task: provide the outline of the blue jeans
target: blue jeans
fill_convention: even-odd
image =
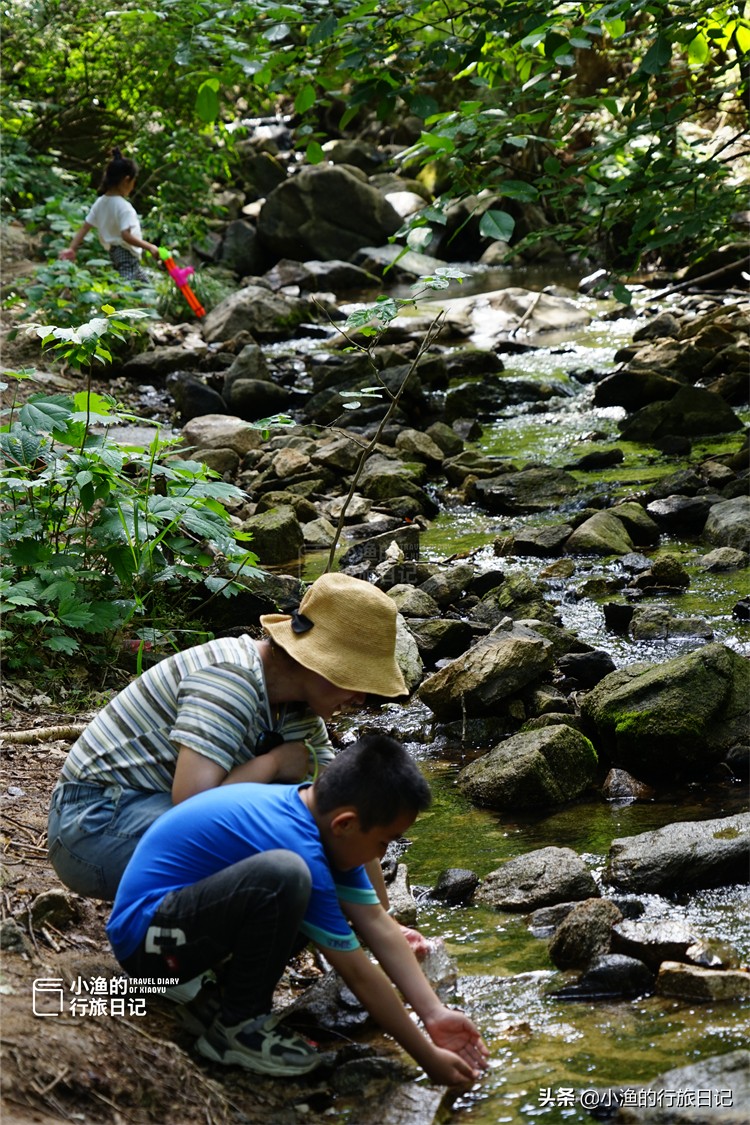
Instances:
[[[61,882],[73,891],[86,897],[112,901],[126,866],[141,837],[155,820],[172,806],[171,793],[128,789],[116,784],[105,787],[86,783],[60,782],[53,791],[48,822],[48,844],[50,861]]]
[[[311,876],[304,858],[289,850],[275,849],[247,857],[191,885],[169,892],[158,906],[145,935],[134,953],[120,961],[131,977],[160,977],[178,975],[181,982],[194,978],[209,969],[222,967],[222,1018],[229,1026],[272,1011],[273,993],[290,957],[307,943],[308,938],[299,931],[311,894]]]

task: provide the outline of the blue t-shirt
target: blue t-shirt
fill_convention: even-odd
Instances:
[[[116,957],[121,961],[132,955],[142,940],[160,903],[169,892],[191,885],[251,855],[279,848],[290,850],[306,860],[312,879],[311,895],[301,929],[321,947],[337,950],[355,949],[359,944],[340,907],[338,900],[376,905],[379,901],[363,866],[342,873],[329,865],[315,821],[299,795],[304,786],[239,783],[206,790],[182,802],[158,818],[141,839],[127,867],[119,887],[106,930]]]

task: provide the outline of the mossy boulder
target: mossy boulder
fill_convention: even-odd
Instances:
[[[423,682],[419,690],[420,699],[442,720],[497,713],[504,702],[529,684],[542,678],[552,665],[552,644],[532,630],[516,624],[512,631],[496,630],[481,640],[464,654],[451,662]]]
[[[288,505],[280,505],[269,510],[249,518],[242,524],[242,531],[252,533],[252,549],[264,566],[275,565],[296,561],[304,547],[304,533],[293,508]]]
[[[635,664],[614,672],[602,680],[581,702],[582,715],[616,765],[640,775],[669,777],[678,774],[699,774],[719,760],[734,746],[748,742],[750,683],[750,661],[719,643],[712,643],[659,665]]]
[[[475,804],[499,810],[536,808],[556,806],[572,799],[585,790],[593,780],[597,763],[597,755],[590,740],[573,727],[561,723],[543,729],[527,731],[512,736],[462,770],[457,779],[458,786]]]

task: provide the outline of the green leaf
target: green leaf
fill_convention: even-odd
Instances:
[[[446,136],[442,136],[437,134],[421,132],[420,143],[430,148],[447,152],[453,152],[455,149],[455,145],[452,139]]]
[[[263,33],[264,38],[269,42],[281,42],[289,36],[291,29],[289,25],[285,23],[280,23],[272,26]]]
[[[433,230],[429,227],[418,227],[409,231],[406,238],[406,242],[410,249],[419,252],[424,252],[431,242],[433,238]]]
[[[515,219],[507,212],[491,209],[484,213],[480,221],[480,235],[497,241],[510,242],[515,226]]]
[[[318,141],[311,141],[307,146],[305,152],[305,157],[307,162],[312,165],[316,165],[326,160],[326,154]]]
[[[308,44],[313,47],[317,46],[333,36],[336,32],[338,27],[338,20],[334,13],[330,12],[312,29],[308,37]]]
[[[84,629],[93,619],[93,614],[88,606],[79,603],[76,597],[70,597],[60,601],[57,611],[57,616],[60,622],[69,628]]]
[[[207,124],[213,123],[219,117],[220,107],[218,92],[220,84],[218,79],[210,78],[203,82],[198,89],[195,101],[195,112],[200,119]]]
[[[709,57],[710,52],[707,38],[700,32],[688,45],[688,60],[691,65],[703,65]]]
[[[672,43],[665,36],[660,34],[655,39],[641,62],[640,69],[647,74],[656,75],[666,68],[672,58]]]
[[[299,91],[295,99],[294,105],[295,111],[299,114],[303,114],[315,104],[316,100],[316,93],[313,85],[307,84]]]
[[[502,180],[498,186],[498,190],[503,197],[518,199],[524,202],[533,202],[537,200],[539,194],[536,188],[531,184],[524,181],[512,180]]]
[[[737,22],[734,35],[739,51],[744,54],[750,53],[750,27]]]
[[[631,291],[623,283],[618,283],[613,286],[613,296],[621,303],[628,306],[632,305],[633,295]]]
[[[439,112],[440,107],[437,101],[429,95],[418,93],[409,100],[409,106],[413,114],[418,117],[425,119]]]
[[[79,642],[73,637],[62,635],[56,635],[42,641],[43,646],[51,651],[63,653],[71,655],[78,651],[80,647]]]
[[[64,430],[71,414],[70,409],[47,400],[39,402],[30,401],[23,406],[19,412],[20,422],[30,430],[46,433]]]

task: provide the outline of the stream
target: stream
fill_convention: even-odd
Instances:
[[[457,772],[477,751],[445,736],[425,706],[415,700],[364,716],[365,724],[399,737],[420,762],[433,790],[434,806],[413,825],[404,859],[419,906],[418,926],[427,936],[442,936],[459,972],[458,999],[479,1025],[491,1050],[490,1068],[478,1084],[454,1103],[450,1125],[591,1122],[587,1107],[606,1106],[606,1088],[645,1085],[662,1072],[747,1045],[750,1038],[750,1004],[738,1002],[695,1004],[654,996],[630,1000],[564,1003],[548,995],[572,977],[552,965],[544,938],[531,934],[526,917],[474,907],[450,907],[427,900],[427,890],[446,867],[470,868],[482,877],[509,858],[547,845],[570,847],[583,856],[606,896],[602,873],[611,841],[678,821],[722,817],[747,809],[746,786],[733,783],[696,784],[660,794],[654,802],[609,802],[593,791],[573,804],[542,816],[509,817],[470,806],[454,786]],[[624,450],[624,461],[604,472],[576,474],[588,490],[619,497],[636,496],[657,479],[682,467],[650,447],[619,442],[616,424],[625,411],[592,407],[592,388],[570,379],[570,370],[612,371],[615,353],[644,321],[640,318],[594,322],[562,339],[545,337],[539,350],[503,357],[507,374],[562,383],[567,392],[540,406],[514,407],[487,427],[475,445],[482,452],[562,466],[578,457],[590,434],[597,433]],[[591,596],[589,579],[617,576],[621,563],[577,558],[574,577],[548,586],[562,625],[593,646],[608,650],[618,667],[640,660],[662,662],[705,642],[696,637],[640,642],[607,631],[601,604],[613,595]],[[496,558],[492,542],[530,517],[497,517],[457,501],[443,510],[421,537],[421,557],[430,562],[469,552],[476,569],[522,570],[536,578],[547,559]],[[750,624],[732,618],[732,606],[748,592],[747,571],[710,575],[695,564],[705,547],[662,536],[657,552],[676,553],[691,574],[691,588],[679,597],[678,612],[702,615],[710,624],[716,640],[750,655]],[[655,895],[639,896],[648,917],[683,918],[701,935],[728,942],[746,965],[750,962],[750,905],[747,886],[734,886],[669,900]],[[738,446],[735,436],[695,442],[690,460],[697,462]],[[325,558],[310,555],[303,576],[312,580],[324,567]],[[363,724],[361,714],[351,728],[342,720],[339,732],[346,741]],[[593,311],[613,307],[605,302],[585,300]]]
[[[457,1001],[478,1023],[492,1053],[486,1076],[453,1104],[450,1125],[513,1125],[541,1121],[546,1125],[592,1121],[586,1106],[606,1105],[607,1087],[638,1087],[670,1069],[745,1046],[750,1039],[750,1004],[737,1002],[695,1004],[657,997],[580,1003],[558,1001],[548,994],[571,978],[552,965],[544,937],[531,934],[526,917],[475,907],[449,907],[428,901],[427,890],[446,867],[472,868],[481,878],[509,858],[548,845],[570,847],[583,856],[606,896],[602,873],[611,841],[678,821],[723,817],[747,809],[746,787],[730,780],[661,792],[653,802],[607,802],[593,789],[576,803],[543,815],[511,818],[470,806],[453,784],[461,766],[488,747],[466,746],[438,728],[430,711],[416,699],[338,721],[337,733],[347,742],[365,725],[399,737],[420,762],[435,794],[432,808],[411,828],[405,858],[419,908],[418,927],[428,936],[442,936],[459,973]],[[605,471],[575,473],[586,495],[640,496],[648,486],[685,465],[650,448],[617,440],[621,408],[595,408],[591,383],[571,378],[571,371],[613,371],[615,354],[645,321],[643,312],[655,302],[645,290],[635,294],[639,318],[599,319],[615,302],[579,298],[595,318],[586,328],[536,339],[537,350],[503,356],[507,375],[559,384],[562,393],[549,401],[508,408],[473,443],[479,452],[562,467],[579,457],[594,438],[622,448],[624,461]],[[663,662],[706,642],[696,637],[640,642],[607,630],[602,605],[612,598],[604,583],[623,572],[620,560],[576,559],[573,578],[548,582],[548,594],[562,625],[591,646],[608,650],[618,667],[637,661]],[[449,495],[441,497],[441,513],[421,536],[421,557],[432,562],[469,554],[475,568],[525,572],[536,579],[548,559],[496,557],[493,541],[529,520],[539,523],[545,516],[492,516]],[[733,605],[748,592],[748,572],[708,573],[696,564],[705,547],[663,535],[654,554],[675,553],[689,571],[691,587],[671,601],[678,613],[704,617],[716,640],[750,656],[750,624],[732,617]],[[750,904],[746,885],[696,893],[685,899],[639,896],[649,918],[682,917],[706,938],[717,938],[733,946],[745,966],[750,962]],[[489,270],[479,278],[470,278],[460,295],[510,285],[540,288],[552,279]],[[737,449],[738,435],[694,441],[690,463]],[[296,361],[304,351],[320,348],[320,340],[296,340],[268,347],[267,352]],[[311,582],[327,565],[328,551],[307,553],[300,576]],[[410,296],[409,286],[401,286],[394,295]],[[559,522],[561,511],[550,511],[548,519]]]

